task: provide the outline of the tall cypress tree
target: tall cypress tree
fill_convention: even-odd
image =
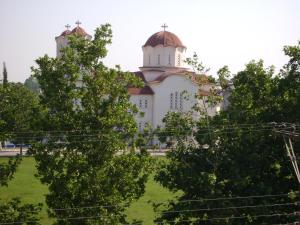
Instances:
[[[7,71],[5,62],[3,62],[3,85],[6,85],[8,82]]]

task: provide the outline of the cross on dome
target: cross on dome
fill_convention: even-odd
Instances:
[[[71,26],[68,24],[65,25],[65,26],[68,31]]]
[[[161,27],[164,29],[165,32],[166,28],[168,28],[168,27],[165,22]]]
[[[78,20],[74,23],[77,24],[78,28],[79,26],[79,25],[82,23]]]

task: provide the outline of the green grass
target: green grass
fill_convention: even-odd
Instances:
[[[25,203],[43,203],[44,206],[40,216],[41,216],[41,224],[46,225],[50,225],[51,221],[47,215],[45,201],[45,195],[47,192],[47,187],[41,184],[40,182],[34,175],[36,172],[35,163],[34,159],[30,157],[23,158],[21,165],[18,168],[14,179],[9,182],[8,187],[0,187],[0,197],[1,201],[10,199],[14,197],[21,197],[21,200]],[[131,205],[131,207],[127,211],[128,218],[131,222],[134,219],[138,220],[142,220],[144,225],[149,225],[154,224],[152,220],[156,217],[152,207],[153,202],[157,203],[166,201],[166,200],[174,198],[175,194],[170,192],[166,189],[161,186],[153,180],[153,174],[146,185],[146,190],[145,195]],[[7,158],[0,158],[0,162],[7,161]]]

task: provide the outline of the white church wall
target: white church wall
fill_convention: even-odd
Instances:
[[[163,71],[160,71],[150,70],[148,71],[143,71],[144,76],[147,82],[155,80],[157,77],[161,75]]]
[[[136,120],[139,131],[143,131],[147,123],[153,126],[152,119],[153,113],[152,115],[153,103],[153,96],[151,95],[131,95],[130,98],[130,102],[131,102],[137,106],[139,110],[139,113],[135,115],[135,120]]]
[[[56,56],[59,57],[61,56],[61,52],[60,52],[62,48],[67,46],[68,44],[68,40],[67,38],[63,36],[60,36],[56,38]]]
[[[186,112],[190,110],[195,105],[196,101],[195,97],[194,97],[198,90],[198,86],[186,77],[182,75],[177,75],[175,74],[165,79],[162,83],[150,85],[153,90],[154,90],[155,94],[153,101],[153,127],[162,126],[162,120],[166,114],[170,111],[181,111]],[[171,93],[175,93],[176,91],[180,96],[180,93],[186,93],[187,100],[185,97],[182,101],[183,106],[181,110],[180,107],[171,109],[171,103],[170,99],[171,97]],[[179,96],[177,100],[179,101]]]
[[[162,45],[158,45],[154,47],[149,46],[143,47],[143,66],[146,67],[176,67],[177,65],[177,60],[180,53],[181,63],[183,66],[184,56],[184,48],[180,47],[176,48],[172,46],[163,47]]]
[[[204,113],[207,113],[210,117],[211,115],[211,117],[216,115],[217,114],[218,114],[221,109],[221,103],[217,103],[219,104],[213,106],[209,106],[208,103],[205,103],[202,101],[206,101],[207,98],[204,98],[204,100],[197,100],[197,104],[204,110]],[[205,114],[201,115],[198,112],[198,119],[201,116],[205,116],[203,115]],[[204,105],[204,103],[205,104],[205,108]],[[206,111],[205,109],[206,107]]]
[[[185,65],[185,48],[179,47],[177,48],[176,49],[176,50],[174,54],[174,66],[179,67],[184,67]]]

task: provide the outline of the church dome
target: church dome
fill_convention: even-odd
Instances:
[[[62,32],[60,36],[65,36],[69,35],[71,31],[70,30],[66,30]]]
[[[185,47],[182,43],[180,39],[174,34],[170,32],[166,31],[161,31],[154,34],[148,39],[144,45],[144,47],[149,46],[154,47],[158,45],[168,46],[179,47]]]
[[[84,29],[79,26],[75,27],[69,34],[76,34],[84,37],[88,35]]]

